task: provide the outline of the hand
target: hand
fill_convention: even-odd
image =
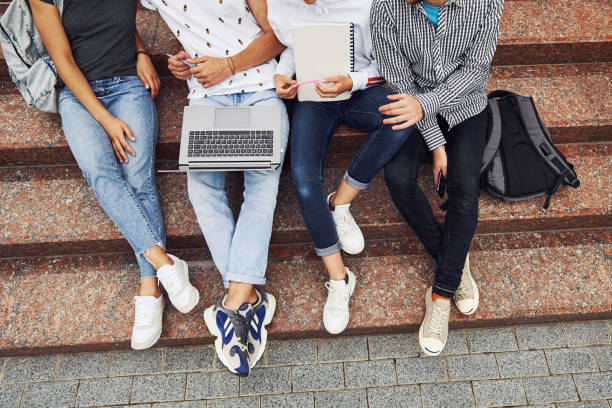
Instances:
[[[188,80],[191,76],[190,67],[179,60],[187,60],[191,58],[183,49],[175,55],[177,59],[172,58],[168,58],[168,69],[177,79],[182,80]]]
[[[394,94],[387,97],[388,99],[396,102],[381,106],[379,110],[383,115],[392,116],[394,117],[382,120],[384,124],[397,124],[392,127],[393,130],[400,130],[409,128],[424,118],[424,111],[419,101],[411,95],[403,94]]]
[[[230,67],[226,58],[220,58],[205,56],[188,60],[191,64],[196,64],[196,67],[191,67],[190,72],[204,88],[209,88],[221,82],[231,76],[232,74]]]
[[[434,182],[436,186],[438,183],[438,177],[441,170],[443,175],[446,180],[447,174],[447,156],[444,145],[443,145],[433,150],[433,168]]]
[[[110,140],[115,154],[120,163],[128,163],[128,158],[125,152],[126,151],[133,156],[137,156],[126,140],[125,135],[127,135],[132,142],[135,142],[136,140],[132,132],[126,123],[111,115],[108,118],[100,122],[107,134]]]
[[[275,87],[276,85],[276,91],[278,96],[283,99],[293,99],[296,97],[297,93],[296,81],[295,81],[284,75],[276,74],[274,77]]]
[[[339,75],[326,78],[323,82],[327,83],[324,87],[321,83],[317,83],[315,88],[317,92],[321,97],[328,98],[332,98],[337,96],[345,92],[352,90],[353,84],[352,78],[348,75]],[[328,86],[331,82],[332,86]]]
[[[151,58],[147,55],[141,53],[137,55],[137,74],[143,83],[146,89],[150,90],[152,99],[156,97],[161,86],[161,83],[158,75],[152,63]]]

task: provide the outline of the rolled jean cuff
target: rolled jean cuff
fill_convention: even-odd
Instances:
[[[329,247],[321,249],[315,247],[315,251],[317,255],[321,257],[326,256],[332,255],[341,251],[341,247],[339,242],[337,242],[337,243]]]
[[[146,249],[141,252],[135,253],[140,269],[140,275],[141,279],[144,278],[157,277],[157,273],[150,261],[145,257],[144,253]],[[154,244],[147,247],[148,249],[154,246],[158,246],[165,250],[165,246],[162,242],[158,242]]]
[[[229,284],[231,281],[255,285],[265,285],[266,279],[264,276],[263,278],[246,275],[234,274],[228,274],[225,278],[224,283],[225,288],[229,288]]]
[[[440,287],[436,285],[434,285],[433,288],[433,293],[446,298],[453,298],[455,294],[455,291],[451,291]]]
[[[356,180],[349,175],[347,170],[344,175],[343,179],[346,183],[355,188],[360,190],[364,190],[368,188],[370,184],[371,183],[363,183]]]

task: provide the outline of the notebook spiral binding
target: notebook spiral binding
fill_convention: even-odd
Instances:
[[[352,22],[350,25],[350,62],[351,72],[355,72],[355,34],[354,25]]]

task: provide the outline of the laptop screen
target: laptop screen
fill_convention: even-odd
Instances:
[[[215,128],[246,128],[250,126],[250,109],[246,108],[216,108],[215,111],[215,122],[214,124]]]

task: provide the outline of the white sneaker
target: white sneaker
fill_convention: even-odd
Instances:
[[[353,217],[350,211],[350,204],[344,204],[342,205],[336,205],[334,210],[331,211],[335,224],[340,244],[342,250],[349,254],[355,255],[358,254],[364,250],[365,244],[363,235],[359,227]],[[330,194],[327,198],[328,206],[332,196],[335,192]]]
[[[450,313],[450,300],[437,299],[434,303],[432,299],[432,289],[430,286],[425,294],[426,306],[426,312],[425,317],[419,329],[418,338],[421,349],[426,355],[435,356],[439,355],[442,351],[446,343],[448,335],[448,324]]]
[[[460,312],[465,315],[470,315],[475,312],[479,304],[479,290],[471,274],[469,262],[469,254],[468,254],[465,261],[461,281],[453,299]]]
[[[170,300],[174,307],[183,313],[188,313],[196,306],[199,301],[199,293],[195,287],[190,284],[188,273],[188,267],[186,262],[172,255],[168,254],[175,264],[171,265],[163,265],[157,272],[157,277],[167,292]]]
[[[323,321],[325,329],[332,334],[337,334],[342,332],[346,327],[349,321],[349,302],[356,285],[356,279],[353,273],[346,267],[348,282],[344,280],[337,281],[331,280],[324,284],[328,290],[328,297],[323,310]]]
[[[162,329],[162,320],[164,305],[164,301],[163,294],[157,298],[153,296],[134,296],[135,310],[135,316],[131,339],[131,345],[132,349],[141,350],[149,348],[157,342],[160,337]]]

